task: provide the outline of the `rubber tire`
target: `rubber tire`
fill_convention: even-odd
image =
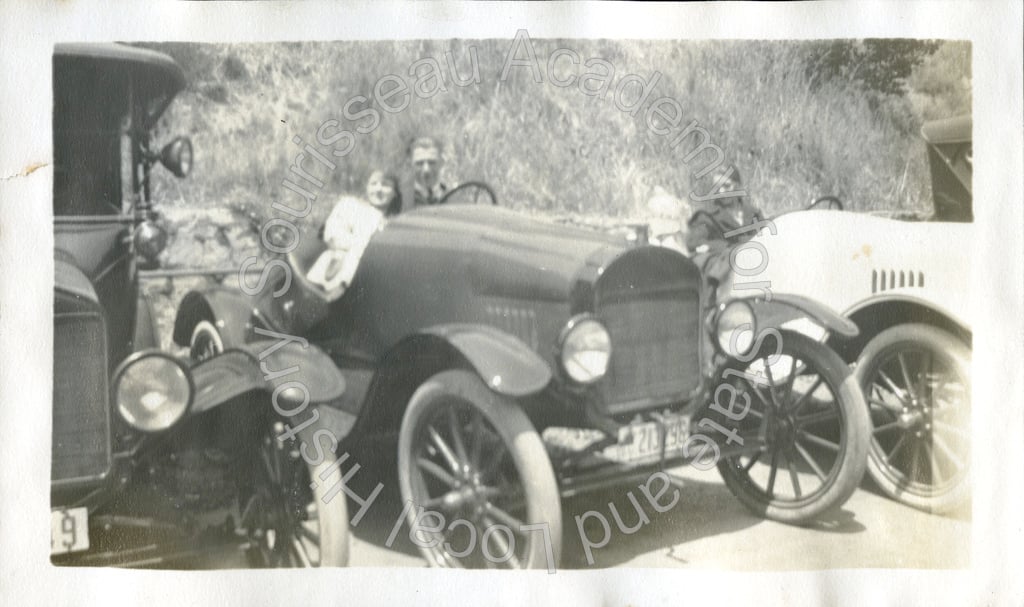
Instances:
[[[319,516],[321,561],[319,567],[344,567],[348,565],[350,552],[350,534],[346,495],[342,492],[335,495],[328,503],[324,503],[323,499],[329,489],[333,489],[334,485],[326,482],[318,482],[313,491],[313,495],[318,504],[317,509]],[[315,466],[307,464],[310,479],[318,479],[319,472],[332,467],[335,461],[328,457],[320,464]],[[334,475],[340,474],[337,470]]]
[[[825,493],[815,501],[799,506],[792,506],[778,500],[767,501],[759,492],[752,491],[744,478],[724,459],[718,462],[718,469],[726,485],[735,496],[753,513],[778,522],[797,525],[810,523],[822,514],[843,505],[858,488],[864,476],[870,440],[870,420],[863,395],[850,367],[830,348],[801,334],[781,330],[783,345],[782,354],[795,354],[801,360],[815,359],[819,361],[821,375],[838,398],[847,440],[837,476]],[[765,340],[773,352],[775,344],[774,340]],[[736,365],[742,370],[748,366],[736,360]]]
[[[538,569],[557,568],[561,551],[562,533],[561,498],[553,468],[540,435],[517,403],[488,389],[476,374],[463,370],[448,370],[432,376],[415,391],[404,414],[398,440],[398,477],[403,502],[415,502],[409,473],[414,434],[422,418],[432,412],[437,403],[455,398],[473,405],[494,428],[507,447],[519,474],[527,499],[528,524],[547,522],[554,562],[548,563],[547,551],[540,533],[530,533],[530,548],[523,564],[525,568]],[[434,559],[431,549],[419,547],[420,552],[432,567],[443,566]],[[416,515],[415,509],[410,509],[408,517],[411,525]]]
[[[203,358],[198,358],[195,354],[195,348],[197,340],[204,335],[213,341],[216,349],[215,355],[223,352],[225,347],[223,338],[220,332],[213,323],[208,320],[202,320],[196,324],[192,331],[189,343],[189,354],[190,360],[194,363],[200,362]]]
[[[875,371],[875,364],[891,351],[907,344],[927,347],[938,357],[943,358],[955,368],[965,380],[968,394],[970,394],[971,349],[959,339],[946,331],[924,324],[903,324],[883,331],[870,340],[859,357],[855,373],[862,390],[868,390],[870,379]],[[942,494],[930,496],[907,492],[906,485],[891,478],[885,471],[885,465],[875,453],[873,449],[869,449],[868,460],[868,471],[875,484],[889,497],[913,508],[932,513],[945,513],[957,509],[970,499],[971,487],[969,466],[960,482]]]
[[[303,461],[309,476],[309,480],[318,480],[316,483],[309,483],[312,487],[312,496],[317,505],[320,541],[318,548],[320,555],[319,567],[344,567],[348,565],[350,550],[350,538],[349,523],[346,494],[338,491],[326,504],[324,499],[329,491],[334,491],[341,481],[340,472],[334,465],[336,461],[326,456],[321,463],[316,465]],[[333,468],[334,479],[329,476],[327,482],[319,482],[320,472]],[[250,559],[249,564],[253,567],[265,567],[263,561]],[[255,455],[253,460],[257,462],[261,456]],[[307,434],[304,430],[299,437]],[[303,440],[311,439],[307,435]]]

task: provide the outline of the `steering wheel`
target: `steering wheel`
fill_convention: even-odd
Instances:
[[[835,196],[827,195],[815,199],[806,209],[810,210],[818,208],[823,208],[827,210],[838,210],[840,211],[844,210],[844,206],[840,199]]]
[[[704,218],[708,222],[723,235],[729,230],[724,226],[709,212],[703,209],[699,209],[693,213],[688,223],[691,225],[695,224],[700,218]]]
[[[490,204],[497,205],[497,197],[492,188],[487,183],[476,181],[471,181],[460,184],[448,192],[439,200],[438,204],[446,204],[450,202],[468,202],[474,204],[478,204],[482,203],[484,198],[489,198]]]

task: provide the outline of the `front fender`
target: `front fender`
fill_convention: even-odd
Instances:
[[[345,389],[345,381],[341,372],[327,355],[315,345],[303,345],[298,341],[285,341],[261,340],[230,349],[219,355],[196,364],[191,370],[196,392],[193,399],[192,412],[203,413],[250,391],[263,391],[271,394],[280,386],[294,382],[302,386],[312,404],[329,404],[340,399]]]
[[[489,388],[501,394],[513,397],[520,397],[537,393],[547,386],[552,378],[551,370],[538,354],[518,339],[497,329],[485,325],[450,324],[431,327],[422,332],[445,340],[465,358]]]
[[[218,286],[202,291],[191,291],[183,299],[178,308],[172,337],[175,343],[188,347],[195,325],[204,320],[208,320],[216,326],[227,348],[244,344],[252,325],[251,321],[255,309],[254,300],[241,292]]]
[[[773,293],[770,301],[759,299],[750,301],[758,321],[758,327],[780,328],[788,323],[804,318],[808,318],[829,333],[842,338],[852,338],[860,334],[856,324],[824,304],[801,295]],[[791,327],[801,333],[807,332],[797,327]]]
[[[190,368],[195,390],[189,416],[203,415],[246,394],[255,392],[263,395],[259,402],[270,403],[287,410],[298,409],[292,416],[309,420],[311,415],[306,410],[315,411],[315,423],[302,425],[314,431],[318,428],[328,429],[336,440],[340,441],[348,435],[355,423],[355,417],[335,407],[345,392],[345,378],[327,355],[315,345],[302,345],[299,340],[280,341],[266,340],[227,350],[219,355],[201,362]],[[275,399],[274,394],[279,387],[283,388]],[[308,395],[308,405],[302,404]]]

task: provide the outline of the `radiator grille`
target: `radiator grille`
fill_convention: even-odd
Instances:
[[[56,315],[54,331],[54,392],[53,415],[52,478],[55,482],[100,476],[107,471],[110,463],[109,442],[109,409],[107,399],[107,364],[103,321],[97,314],[89,313]]]
[[[598,310],[598,315],[608,328],[612,343],[612,357],[609,372],[602,384],[606,406],[611,414],[637,409],[684,396],[699,385],[700,375],[699,350],[700,346],[699,299],[694,291],[685,291],[668,297],[663,293],[656,297],[622,300],[607,303]]]

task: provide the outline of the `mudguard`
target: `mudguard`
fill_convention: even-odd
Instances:
[[[279,387],[292,383],[301,384],[309,395],[310,402],[316,404],[330,404],[339,399],[345,391],[344,377],[327,355],[315,345],[302,346],[306,341],[295,338],[287,341],[263,340],[230,349],[219,355],[196,364],[191,370],[196,392],[193,400],[192,411],[198,413],[204,412],[245,393],[256,390],[272,393]]]
[[[327,355],[315,345],[309,345],[297,337],[285,340],[263,340],[230,349],[219,355],[199,363],[190,369],[195,389],[190,415],[201,415],[250,392],[263,392],[269,404],[277,391],[277,405],[286,410],[297,409],[294,415],[310,419],[305,406],[301,406],[308,394],[308,409],[317,411],[314,428],[327,428],[339,442],[347,435],[355,423],[355,417],[334,407],[345,392],[345,378]]]
[[[470,364],[488,387],[495,392],[512,397],[521,397],[536,393],[546,387],[552,378],[552,371],[536,352],[514,337],[495,328],[484,325],[460,324],[449,324],[430,327],[422,332],[442,339],[456,349]]]
[[[815,300],[799,295],[779,293],[773,293],[770,302],[761,299],[749,300],[757,318],[759,327],[773,327],[778,328],[787,323],[804,318],[808,318],[832,335],[844,338],[856,337],[859,333],[857,325],[849,319],[844,317],[829,307]]]
[[[223,287],[215,287],[202,291],[191,291],[183,299],[177,311],[173,333],[173,342],[188,347],[195,325],[202,320],[208,320],[216,326],[227,348],[244,344],[251,327],[251,321],[255,308],[254,300],[242,293]]]

